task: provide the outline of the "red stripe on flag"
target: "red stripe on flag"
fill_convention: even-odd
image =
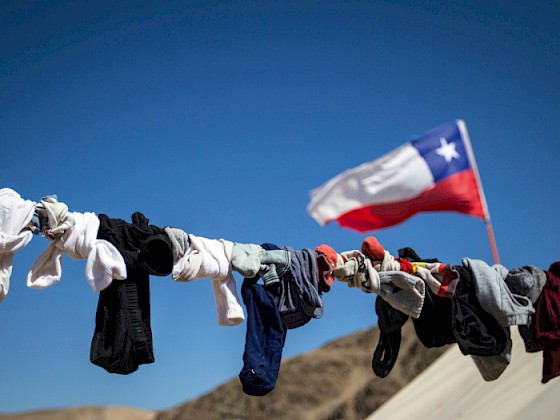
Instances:
[[[335,219],[340,225],[362,233],[395,225],[400,223],[419,212],[429,212],[452,211],[461,213],[484,219],[484,213],[473,171],[469,169],[447,178],[413,199],[405,201],[361,207],[346,213]]]

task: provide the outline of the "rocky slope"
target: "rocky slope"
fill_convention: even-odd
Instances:
[[[207,420],[230,419],[241,419],[245,420],[260,419],[343,420],[364,419],[437,358],[446,348],[426,349],[418,340],[410,320],[405,326],[398,361],[389,376],[383,379],[376,377],[371,370],[372,355],[378,341],[379,331],[376,327],[335,340],[314,351],[282,361],[276,389],[264,397],[251,397],[243,394],[239,379],[235,378],[205,395],[166,411],[156,412],[113,407],[87,407],[44,411],[5,416],[0,415],[0,419],[37,420],[71,419],[100,420],[110,419],[171,420],[203,419]]]
[[[290,419],[313,420],[364,419],[437,358],[445,349],[425,349],[417,338],[411,321],[405,324],[399,357],[397,363],[388,377],[382,379],[375,376],[371,368],[372,355],[378,341],[379,331],[376,327],[335,340],[312,352],[285,360],[282,363],[276,387],[271,393],[263,397],[251,397],[243,394],[238,378],[234,379],[205,395],[167,411],[158,413],[157,420],[216,419]]]

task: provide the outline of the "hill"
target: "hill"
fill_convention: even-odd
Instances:
[[[179,405],[167,411],[154,412],[122,408],[86,407],[44,411],[1,416],[0,419],[35,420],[73,419],[77,418],[91,420],[113,419],[172,420],[203,419],[207,420],[236,419],[250,420],[255,419],[347,420],[364,419],[435,360],[446,348],[426,349],[417,339],[411,321],[404,325],[402,341],[398,361],[389,376],[383,379],[374,375],[371,368],[371,359],[379,338],[379,329],[375,327],[335,340],[314,351],[282,361],[276,389],[264,397],[251,397],[244,394],[237,377],[196,399]]]

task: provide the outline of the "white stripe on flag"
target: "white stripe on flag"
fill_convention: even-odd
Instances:
[[[369,205],[382,204],[404,201],[415,197],[434,185],[434,180],[428,165],[415,148],[410,143],[406,143],[400,147],[377,159],[341,173],[321,186],[311,191],[311,201],[307,208],[310,215],[319,223],[323,225],[349,211]]]

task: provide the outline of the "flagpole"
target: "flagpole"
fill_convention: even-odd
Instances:
[[[485,222],[491,246],[494,262],[495,264],[499,264],[500,262],[496,243],[492,226],[489,220]]]
[[[494,262],[495,264],[499,264],[500,262],[498,251],[492,226],[486,199],[480,178],[476,161],[466,126],[465,121],[458,119],[456,122],[464,139],[467,152],[469,156],[477,185],[480,199],[482,204],[484,215],[484,222],[486,226]]]

